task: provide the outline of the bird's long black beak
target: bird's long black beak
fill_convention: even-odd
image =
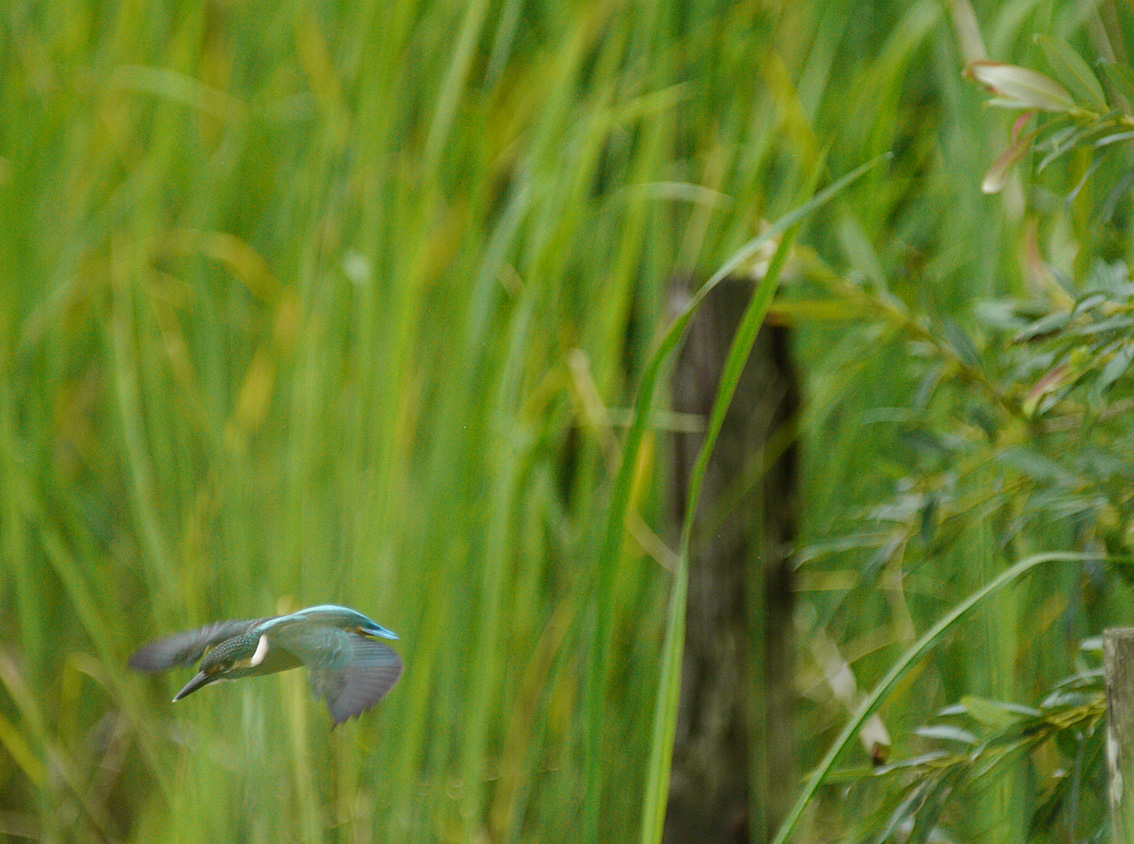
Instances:
[[[217,678],[209,676],[205,672],[201,671],[182,688],[173,699],[174,703],[203,687],[211,683]]]

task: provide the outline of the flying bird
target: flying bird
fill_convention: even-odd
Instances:
[[[214,682],[275,673],[306,665],[315,694],[327,702],[335,726],[374,707],[395,686],[405,666],[396,651],[376,639],[398,640],[398,636],[356,610],[336,605],[319,605],[287,615],[249,620],[220,621],[205,627],[159,640],[142,647],[128,662],[131,668],[148,673],[162,672],[178,665],[191,665],[200,660],[199,672],[172,698],[175,702]]]

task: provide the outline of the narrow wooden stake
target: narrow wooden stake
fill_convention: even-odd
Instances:
[[[1104,631],[1104,661],[1108,702],[1108,718],[1106,743],[1109,780],[1109,800],[1113,830],[1113,841],[1117,844],[1134,844],[1134,628],[1117,628]]]
[[[768,840],[790,808],[799,779],[794,728],[794,567],[789,553],[796,527],[796,437],[794,431],[799,400],[799,381],[791,364],[788,328],[765,325],[760,330],[717,441],[702,487],[694,552],[690,562],[682,687],[664,837],[665,843],[736,844]],[[753,291],[752,279],[726,278],[708,295],[695,315],[672,378],[674,411],[707,420],[731,343]],[[679,491],[674,524],[681,524],[687,504],[684,498],[702,444],[702,432],[674,434],[674,489]],[[671,291],[677,312],[697,283],[677,277]]]

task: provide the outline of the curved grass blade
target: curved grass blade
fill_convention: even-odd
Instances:
[[[691,478],[688,504],[679,547],[678,565],[670,598],[665,641],[663,645],[661,677],[656,705],[640,837],[642,844],[660,841],[663,834],[680,691],[681,668],[683,661],[691,537],[701,489],[710,458],[741,375],[778,283],[779,276],[801,224],[797,223],[782,238],[766,274],[757,287],[733,339],[714,401],[708,429]]]
[[[791,836],[804,811],[831,770],[839,755],[854,738],[860,728],[902,676],[934,646],[947,630],[991,596],[1040,565],[1051,562],[1081,562],[1098,559],[1098,555],[1072,552],[1049,552],[1028,557],[1005,570],[952,608],[901,656],[874,688],[828,750],[809,778],[803,790],[773,840],[771,844],[785,844]]]

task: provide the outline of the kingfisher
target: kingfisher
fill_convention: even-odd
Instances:
[[[374,707],[393,688],[403,672],[403,663],[396,651],[376,639],[398,640],[397,635],[354,609],[330,604],[306,608],[292,614],[258,619],[222,621],[150,643],[139,650],[129,661],[130,667],[149,674],[200,661],[199,672],[172,698],[175,702],[216,681],[271,674],[307,665],[314,693],[326,701],[335,726]]]

